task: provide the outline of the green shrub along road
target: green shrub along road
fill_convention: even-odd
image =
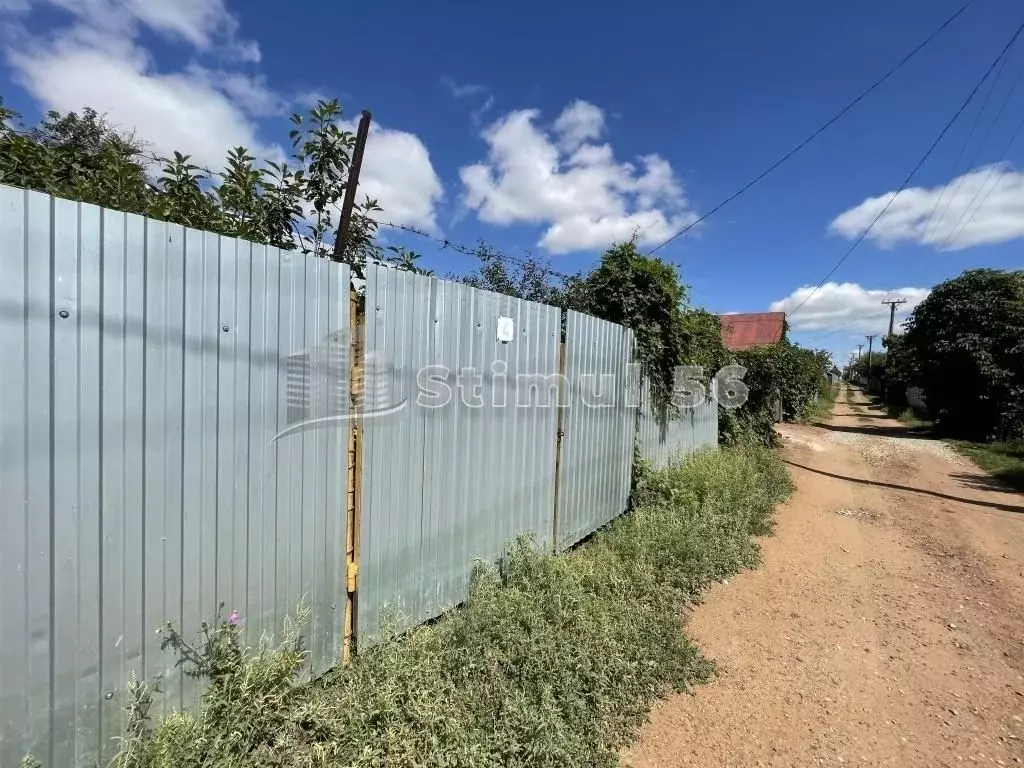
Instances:
[[[236,626],[222,621],[195,650],[208,686],[199,714],[174,714],[151,729],[145,718],[136,718],[115,765],[121,768],[235,768],[319,766],[548,766],[562,768],[616,765],[618,750],[631,741],[654,699],[710,679],[714,667],[684,635],[681,607],[699,600],[708,584],[759,563],[759,549],[754,537],[771,532],[773,508],[791,492],[790,480],[779,458],[763,448],[737,448],[698,454],[679,466],[639,477],[633,509],[576,550],[560,555],[541,554],[525,540],[515,545],[500,568],[479,567],[466,603],[437,621],[360,653],[350,665],[311,683],[301,677],[305,659],[294,630],[277,649],[242,651]],[[136,688],[143,714],[150,692]],[[165,629],[168,642],[179,647],[182,637]]]

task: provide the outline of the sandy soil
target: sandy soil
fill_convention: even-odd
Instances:
[[[784,425],[784,454],[797,487],[794,496],[779,510],[776,536],[764,539],[764,566],[715,587],[690,618],[688,633],[719,666],[719,676],[710,684],[657,704],[636,745],[622,755],[625,766],[903,766],[1016,765],[1024,760],[1024,496],[1009,490],[938,442],[922,439],[869,405],[860,392],[841,393],[830,427]]]

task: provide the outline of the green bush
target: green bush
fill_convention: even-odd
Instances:
[[[1006,271],[990,269],[973,269],[934,287],[931,292],[913,311],[905,324],[906,330],[893,357],[901,361],[905,379],[923,388],[930,416],[941,433],[973,440],[1011,441],[1024,439],[1024,315],[1024,270]]]
[[[499,567],[478,567],[466,603],[432,624],[384,641],[321,680],[303,683],[298,642],[291,634],[280,648],[239,653],[230,624],[222,622],[218,634],[191,663],[215,674],[198,715],[174,714],[152,730],[135,726],[130,759],[119,758],[119,768],[235,768],[319,766],[524,766],[615,766],[619,749],[631,740],[655,698],[709,679],[713,667],[683,635],[680,606],[699,599],[708,584],[757,563],[758,551],[753,536],[770,532],[772,508],[790,492],[789,480],[778,458],[760,448],[701,453],[680,466],[638,477],[635,509],[578,549],[558,556],[538,552],[527,539],[517,542]],[[211,664],[202,652],[225,657]]]
[[[827,352],[807,349],[784,340],[780,343],[734,352],[735,361],[747,370],[744,380],[749,393],[746,403],[738,409],[720,409],[719,433],[721,442],[727,445],[743,444],[774,445],[776,437],[774,428],[777,402],[781,399],[783,420],[788,421],[806,421],[815,403],[828,386],[827,373],[833,366]]]

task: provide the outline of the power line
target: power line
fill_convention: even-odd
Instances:
[[[958,179],[951,196],[947,201],[939,220],[944,216],[956,194],[962,180],[961,168],[960,164],[964,157],[985,112],[993,94],[1005,69],[1007,60],[1004,59],[984,97],[969,131],[961,147],[953,167],[953,177]],[[936,219],[936,212],[944,200],[949,185],[945,185],[941,190],[923,227],[923,238],[926,238]],[[985,139],[979,144],[974,157],[990,135],[990,130]],[[995,119],[997,121],[1001,113],[1000,109]],[[967,167],[971,166],[970,162]]]
[[[1024,29],[1024,22],[1016,30],[1000,53],[987,70],[985,74],[974,86],[968,96],[944,127],[928,149],[885,205],[836,263],[807,296],[788,314],[790,318],[805,305],[863,241],[877,223],[888,210],[924,164],[952,126],[964,111],[988,76],[1003,59]]]
[[[948,235],[939,246],[940,250],[948,247],[952,242],[970,223],[982,208],[985,202],[999,184],[999,180],[988,189],[979,201],[979,196],[997,169],[997,165],[991,165],[974,195],[960,216]],[[1003,158],[1015,142],[1024,127],[1024,119],[1022,119],[1007,141],[1001,154]],[[977,200],[977,206],[970,210]],[[964,216],[968,216],[965,222]]]
[[[803,149],[896,73],[973,4],[977,1],[970,0],[945,21],[905,56],[899,62],[825,123],[786,154],[721,202],[689,224],[649,251],[646,255],[652,255],[657,251],[688,232],[754,186]]]
[[[1013,84],[1007,92],[993,120],[989,125],[984,137],[976,148],[963,172],[958,175],[952,194],[947,200],[942,212],[935,222],[940,222],[944,219],[956,197],[963,182],[964,177],[975,164],[979,155],[989,140],[995,128],[1002,116],[1010,100],[1024,77],[1024,66],[1023,64]],[[937,223],[934,229],[928,226],[925,227],[923,239],[927,239],[930,230],[933,231],[939,227]],[[965,212],[961,214],[957,222],[958,225],[962,221]],[[977,192],[972,200],[972,205],[977,196]],[[1004,152],[1009,148],[1009,144],[1004,150]],[[966,142],[963,148],[966,149]],[[929,224],[934,223],[929,220]],[[1005,66],[1006,60],[1003,61]],[[948,237],[952,237],[951,233]]]
[[[854,318],[854,319],[836,328],[823,333],[814,335],[807,340],[809,342],[813,341],[815,342],[839,332],[847,329],[859,322],[862,318]]]

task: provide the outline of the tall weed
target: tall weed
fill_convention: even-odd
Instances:
[[[557,556],[539,552],[528,538],[515,543],[499,567],[478,566],[467,601],[437,622],[385,640],[318,682],[299,678],[304,655],[294,633],[279,647],[240,651],[230,626],[220,625],[226,635],[204,645],[190,669],[204,669],[212,677],[199,714],[174,714],[151,730],[135,727],[130,760],[118,759],[120,768],[229,768],[339,766],[440,766],[459,768],[548,766],[561,768],[614,766],[619,749],[632,739],[654,699],[707,680],[714,669],[682,632],[681,605],[698,600],[709,583],[758,563],[758,549],[753,537],[770,532],[773,507],[790,492],[789,478],[778,459],[762,448],[700,453],[679,466],[639,477],[634,492],[635,508],[579,549]]]

